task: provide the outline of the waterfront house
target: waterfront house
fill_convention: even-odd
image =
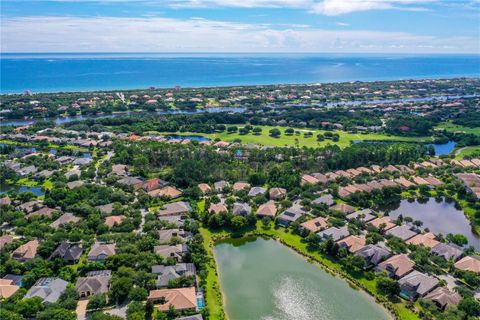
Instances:
[[[379,263],[389,257],[391,254],[390,250],[385,246],[380,243],[375,245],[371,244],[367,245],[355,252],[355,255],[363,257],[365,260],[365,267],[378,265]]]
[[[363,237],[358,236],[354,235],[351,235],[347,237],[336,242],[341,247],[346,248],[350,253],[354,253],[363,248],[366,244],[366,239]]]
[[[106,293],[108,292],[111,278],[111,270],[101,270],[97,271],[92,271],[87,273],[85,277],[79,277],[76,283],[75,288],[80,298],[85,298],[94,295]]]
[[[301,205],[297,203],[294,203],[291,207],[282,212],[277,218],[277,220],[278,224],[284,227],[304,216],[306,213],[303,209]]]
[[[391,221],[393,220],[388,216],[385,216],[374,219],[367,224],[377,229],[388,230],[393,228],[397,225]]]
[[[407,240],[406,243],[409,244],[418,245],[427,247],[432,248],[439,244],[440,242],[435,239],[435,235],[432,233],[428,233],[424,234],[418,234],[415,236]]]
[[[423,297],[437,287],[439,280],[432,276],[422,273],[418,271],[414,270],[400,279],[399,283],[401,291],[400,295],[405,298],[410,300],[414,300],[419,297]]]
[[[149,291],[148,301],[152,301],[157,307],[159,311],[164,312],[168,311],[171,305],[176,311],[197,311],[197,299],[196,294],[195,287],[190,287],[186,288],[162,289]]]
[[[116,245],[114,244],[109,244],[97,242],[95,242],[91,248],[88,254],[88,260],[91,261],[96,261],[103,262],[106,258],[115,254],[116,252]]]
[[[463,271],[467,271],[476,273],[480,273],[480,257],[475,255],[471,255],[473,256],[467,256],[461,259],[454,264],[454,267],[458,269]]]
[[[453,244],[450,244],[440,243],[438,244],[432,248],[431,253],[438,256],[442,257],[447,261],[451,260],[455,261],[463,254],[463,250],[457,246]]]
[[[414,265],[415,265],[413,261],[409,258],[407,254],[399,254],[391,257],[379,263],[375,269],[375,271],[381,272],[383,271],[388,273],[390,277],[397,279],[401,278],[413,270]]]
[[[308,230],[311,232],[316,233],[324,229],[328,226],[328,224],[325,218],[321,217],[317,217],[315,218],[307,221],[300,224],[300,228],[303,229]]]
[[[59,278],[40,278],[30,289],[26,294],[23,299],[27,299],[35,297],[40,297],[43,303],[53,303],[57,302],[61,295],[67,288],[68,282],[63,280]]]
[[[356,211],[346,216],[347,219],[349,220],[353,220],[357,219],[363,222],[367,222],[371,221],[376,218],[376,216],[372,209],[364,209],[362,210]]]
[[[38,246],[39,248],[39,241],[37,240],[32,240],[20,246],[15,250],[14,250],[12,254],[12,258],[18,261],[23,262],[30,260],[31,260],[36,257]]]
[[[438,287],[429,293],[424,297],[425,299],[433,301],[437,306],[440,310],[444,310],[447,306],[451,306],[458,305],[462,298],[457,292],[451,291],[448,289],[444,287]]]
[[[269,217],[273,219],[275,216],[277,212],[277,208],[275,202],[271,200],[259,206],[256,212],[256,215],[260,217]]]
[[[415,236],[417,233],[411,230],[409,226],[405,225],[400,225],[402,226],[397,226],[390,229],[386,231],[386,235],[393,236],[401,239],[405,241]]]

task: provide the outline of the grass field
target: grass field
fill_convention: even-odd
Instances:
[[[352,142],[360,140],[389,141],[422,142],[431,142],[431,137],[409,137],[391,136],[383,134],[370,133],[366,134],[357,133],[357,134],[340,131],[333,131],[340,136],[338,143],[327,139],[321,142],[317,141],[316,136],[321,133],[323,134],[327,131],[323,130],[295,129],[300,132],[300,136],[295,134],[288,136],[284,134],[286,127],[260,126],[262,130],[261,134],[257,135],[251,133],[244,135],[238,133],[227,133],[226,131],[219,133],[208,134],[185,132],[174,134],[183,135],[195,135],[207,137],[213,140],[218,138],[223,141],[232,142],[236,139],[240,139],[243,144],[252,144],[283,147],[283,146],[314,147],[322,147],[331,144],[336,144],[343,148],[349,146]],[[280,137],[276,138],[270,136],[269,131],[274,128],[279,129],[282,133]],[[304,132],[311,132],[314,134],[308,138],[304,136]],[[173,133],[157,132],[160,134],[168,135]]]
[[[480,127],[471,128],[462,126],[456,125],[451,122],[446,122],[437,126],[436,129],[444,129],[450,132],[454,132],[459,131],[471,134],[480,135]]]
[[[456,154],[456,159],[462,159],[466,156],[469,156],[474,154],[480,154],[480,146],[471,146],[469,147],[465,147],[458,150]]]

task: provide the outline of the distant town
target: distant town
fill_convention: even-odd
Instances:
[[[226,243],[241,247],[262,239],[276,242],[314,264],[319,271],[346,283],[365,305],[353,305],[365,311],[371,298],[387,319],[478,319],[480,315],[480,78],[451,79],[197,88],[147,89],[116,91],[8,94],[0,96],[0,227],[0,319],[131,319],[238,319],[231,312],[229,291],[227,266],[219,262],[218,246]],[[245,286],[254,286],[257,280],[241,279]],[[276,271],[277,265],[270,270],[258,270],[258,274]]]

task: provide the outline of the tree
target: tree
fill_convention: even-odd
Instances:
[[[23,320],[24,318],[20,315],[12,311],[10,311],[2,307],[1,309],[0,307],[0,319],[5,320]]]
[[[26,318],[34,318],[37,314],[40,311],[44,309],[44,306],[42,302],[42,298],[38,297],[33,297],[35,298],[28,298],[17,302],[15,310],[19,313]]]
[[[230,133],[234,133],[238,131],[238,127],[236,126],[231,126],[227,128],[227,132]]]
[[[398,282],[397,281],[386,276],[381,276],[377,278],[377,283],[376,285],[379,292],[387,296],[392,297],[397,296],[400,292],[400,286]]]
[[[100,309],[106,306],[107,302],[106,301],[106,295],[104,294],[97,294],[89,297],[89,300],[87,305],[87,309],[92,310],[96,309]]]
[[[111,296],[112,300],[118,304],[123,302],[127,297],[133,286],[133,280],[130,278],[121,277],[123,278],[118,278],[113,281],[111,287],[110,292],[111,290]]]
[[[466,236],[462,234],[453,234],[449,233],[446,237],[446,240],[460,246],[464,246],[464,245],[468,244],[468,240]]]
[[[54,307],[50,307],[45,310],[39,313],[38,312],[37,320],[74,320],[76,319],[76,315],[73,311],[62,308]]]
[[[253,130],[252,129],[254,135],[260,135],[262,131],[262,128],[260,127],[254,127]]]
[[[231,227],[235,230],[240,230],[246,226],[247,222],[246,218],[242,216],[236,216],[232,218],[231,223]]]
[[[294,133],[294,129],[292,128],[288,128],[285,130],[285,134],[288,135],[293,135]]]
[[[148,295],[148,293],[146,289],[138,287],[136,287],[132,289],[128,295],[129,300],[134,301],[143,301],[147,299]]]
[[[270,136],[275,137],[273,138],[277,138],[281,135],[281,131],[279,129],[275,128],[274,128],[270,130],[269,131]]]
[[[470,298],[466,298],[459,302],[458,309],[463,311],[468,315],[472,317],[479,317],[480,315],[480,302],[478,302],[475,298],[469,297]]]
[[[342,259],[342,261],[343,265],[348,269],[362,269],[365,265],[365,260],[363,257],[354,255],[349,255]]]

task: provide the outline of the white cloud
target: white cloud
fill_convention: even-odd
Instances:
[[[310,10],[314,13],[332,16],[341,15],[359,11],[382,10],[392,9],[401,10],[418,10],[423,11],[428,9],[416,6],[418,5],[436,1],[434,0],[323,0],[314,4]]]
[[[155,17],[127,18],[112,17],[19,17],[1,19],[2,52],[220,52],[381,52],[404,53],[458,52],[473,53],[478,52],[479,39],[471,37],[440,38],[412,34],[404,32],[388,32],[353,30],[326,30],[303,25],[274,26],[259,24],[236,23],[201,19],[178,19]]]
[[[350,24],[348,23],[340,22],[336,22],[336,25],[343,26],[350,26]]]

